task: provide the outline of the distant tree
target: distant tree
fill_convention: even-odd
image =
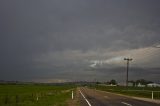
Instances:
[[[140,79],[136,81],[136,84],[140,84],[139,83],[143,85],[147,85],[148,83],[152,83],[152,81],[148,81],[143,79]]]
[[[110,84],[115,85],[117,84],[116,80],[112,79],[110,82]]]
[[[96,84],[101,84],[101,83],[97,81]]]

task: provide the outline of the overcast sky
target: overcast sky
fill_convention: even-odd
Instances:
[[[79,81],[82,80],[92,81],[95,79],[99,81],[107,81],[111,79],[115,79],[122,83],[125,82],[126,70],[126,61],[123,61],[124,57],[129,57],[134,59],[130,63],[129,80],[143,79],[160,82],[160,48],[155,48],[155,46],[160,44],[160,0],[1,0],[0,3],[0,80],[36,81],[43,82]]]

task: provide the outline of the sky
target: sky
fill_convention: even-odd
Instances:
[[[77,81],[91,81],[95,80],[100,81],[106,81],[114,79],[121,83],[125,82],[126,76],[126,62],[123,58],[131,58],[134,60],[130,61],[129,76],[129,80],[145,79],[151,81],[160,82],[160,48],[158,48],[160,44],[160,0],[1,0],[0,3],[0,80],[26,81],[43,82],[54,82]]]

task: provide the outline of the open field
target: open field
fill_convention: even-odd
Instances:
[[[72,90],[75,90],[75,86],[73,85],[57,85],[59,86],[51,85],[0,85],[0,106],[66,106],[68,105],[67,102],[70,98],[71,100],[71,94]]]
[[[152,98],[152,90],[153,92],[153,98],[156,99],[160,99],[160,87],[153,88],[149,87],[131,87],[117,86],[105,86],[99,85],[93,86],[92,84],[91,88],[96,88],[96,89],[105,91],[117,93],[126,95],[131,96],[143,97],[148,98]]]

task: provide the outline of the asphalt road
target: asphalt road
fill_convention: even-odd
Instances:
[[[138,100],[131,98],[123,96],[118,95],[111,93],[103,92],[91,89],[84,87],[79,89],[80,95],[80,106],[160,106],[160,104],[153,103],[144,101]]]

